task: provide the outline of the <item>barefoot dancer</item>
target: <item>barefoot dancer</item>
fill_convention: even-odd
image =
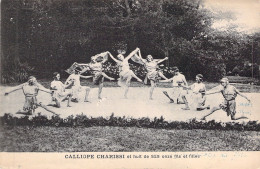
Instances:
[[[196,83],[192,84],[191,86],[185,87],[184,88],[193,90],[192,91],[191,98],[192,99],[192,103],[190,104],[193,104],[197,111],[204,110],[204,109],[208,109],[210,108],[209,106],[205,106],[206,98],[205,94],[206,90],[205,84],[201,81],[203,81],[203,75],[201,74],[197,74],[196,77]],[[183,96],[185,99],[185,108],[182,109],[186,110],[190,110],[189,104],[187,100],[185,95]]]
[[[84,102],[89,102],[88,97],[90,91],[90,87],[85,86],[81,86],[80,82],[80,78],[84,78],[87,79],[93,77],[91,76],[83,76],[78,73],[82,70],[78,67],[76,67],[73,72],[74,73],[70,75],[67,79],[65,83],[65,85],[68,85],[72,83],[72,88],[71,86],[72,92],[72,97],[71,101],[75,102],[79,102],[79,98],[78,94],[83,91],[85,91],[85,97]],[[74,65],[73,63],[72,67]]]
[[[48,93],[52,93],[51,91],[45,88],[37,82],[36,78],[34,76],[30,76],[28,80],[28,82],[22,84],[16,87],[10,91],[5,93],[5,95],[7,95],[15,91],[22,89],[25,97],[25,102],[23,108],[24,112],[18,111],[17,114],[19,114],[32,115],[37,107],[41,107],[50,112],[56,115],[57,115],[56,113],[50,110],[44,105],[40,102],[37,101],[37,97],[38,93],[39,90]]]
[[[221,85],[217,87],[217,90],[206,92],[206,95],[217,93],[222,93],[222,94],[224,98],[224,102],[222,103],[217,107],[213,107],[211,111],[201,119],[204,120],[205,120],[207,116],[211,115],[212,114],[216,111],[222,109],[227,112],[227,116],[231,115],[231,120],[247,119],[248,118],[243,116],[239,117],[235,117],[236,113],[236,102],[235,100],[237,96],[237,94],[243,97],[248,100],[249,103],[251,101],[244,95],[237,90],[234,86],[230,85],[228,79],[226,78],[222,78],[220,82],[221,82]]]
[[[60,80],[60,74],[57,72],[56,71],[53,75],[54,80],[51,83],[51,90],[53,90],[53,101],[55,101],[55,105],[53,105],[59,108],[61,107],[60,105],[61,101],[65,100],[66,99],[68,100],[67,105],[67,107],[71,107],[70,104],[71,99],[72,95],[72,91],[70,90],[64,90],[67,88],[72,84],[64,85]]]
[[[114,78],[108,76],[104,73],[102,69],[103,69],[103,64],[107,61],[108,57],[107,56],[109,52],[104,52],[102,53],[91,57],[91,62],[88,64],[78,64],[82,66],[87,66],[79,73],[81,74],[87,71],[91,71],[92,77],[93,75],[93,81],[94,85],[98,85],[99,86],[98,95],[98,99],[102,99],[101,96],[102,91],[103,87],[104,78],[106,78],[110,80],[114,80]]]
[[[172,86],[174,90],[173,91],[173,97],[176,98],[177,102],[177,104],[184,104],[182,103],[186,102],[186,98],[182,96],[185,96],[187,92],[187,91],[183,89],[183,87],[187,87],[188,84],[187,83],[185,76],[178,71],[180,70],[176,67],[174,67],[173,70],[175,75],[171,78],[167,80],[162,80],[159,82],[168,82],[173,81]],[[169,97],[166,91],[162,92],[169,98]],[[171,103],[175,102],[173,100],[173,99],[170,98]]]
[[[128,60],[137,53],[137,52],[141,49],[137,48],[129,54],[125,59],[123,55],[124,52],[121,53],[119,52],[118,56],[117,56],[119,60],[115,59],[109,51],[109,56],[116,62],[119,67],[119,72],[120,70],[119,76],[118,85],[122,87],[125,87],[125,90],[124,97],[127,98],[127,95],[132,77],[136,79],[138,82],[142,82],[142,80],[135,75],[131,69],[130,71]]]
[[[147,71],[147,73],[146,77],[145,82],[147,81],[147,77],[149,79],[151,83],[150,94],[149,98],[150,100],[154,99],[152,97],[155,86],[156,87],[158,81],[161,76],[164,80],[168,80],[167,79],[162,73],[163,72],[158,71],[158,64],[166,60],[168,60],[168,57],[166,57],[163,59],[152,59],[154,58],[150,55],[148,55],[146,59],[143,59],[141,55],[140,50],[138,52],[138,56],[137,54],[132,57],[131,59],[135,62],[144,65]]]

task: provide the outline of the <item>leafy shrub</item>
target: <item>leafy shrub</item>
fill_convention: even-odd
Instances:
[[[113,112],[109,118],[99,117],[94,118],[92,117],[88,118],[87,116],[83,114],[74,116],[72,115],[64,119],[57,116],[52,116],[50,120],[45,116],[44,116],[39,113],[38,115],[30,119],[28,116],[20,117],[14,117],[10,114],[6,114],[0,117],[1,125],[10,126],[14,127],[15,126],[45,126],[68,127],[81,127],[102,126],[106,126],[129,127],[142,127],[146,128],[169,129],[183,129],[190,130],[194,129],[215,130],[227,130],[250,131],[260,131],[260,123],[257,123],[257,121],[250,121],[246,123],[242,124],[234,122],[230,122],[226,123],[217,122],[213,120],[206,122],[193,119],[187,122],[174,121],[170,122],[166,121],[162,116],[159,118],[156,117],[152,120],[146,117],[141,118],[137,119],[133,118],[115,117]]]

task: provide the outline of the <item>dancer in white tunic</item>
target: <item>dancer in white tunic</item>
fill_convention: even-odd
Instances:
[[[124,97],[127,98],[128,90],[129,90],[130,82],[133,76],[138,82],[142,82],[142,80],[134,74],[132,70],[131,71],[129,65],[128,60],[136,54],[136,53],[141,49],[137,48],[133,51],[126,57],[123,56],[123,53],[119,53],[117,57],[118,57],[118,59],[114,58],[110,52],[109,51],[109,56],[116,62],[119,68],[120,73],[119,74],[118,85],[122,87],[125,87],[125,90]]]
[[[173,70],[175,75],[171,78],[167,80],[162,80],[159,82],[171,82],[172,80],[173,84],[172,82],[173,92],[173,97],[177,99],[176,100],[177,104],[183,104],[185,99],[183,96],[185,96],[187,94],[187,90],[184,90],[183,87],[187,87],[188,84],[187,83],[185,76],[178,71],[180,70],[176,67],[174,67]],[[170,99],[173,104],[174,100],[170,98]],[[163,92],[165,93],[163,94],[168,95],[166,91]]]
[[[188,105],[191,105],[198,111],[206,109],[209,109],[210,107],[205,105],[206,99],[205,92],[206,94],[206,88],[204,83],[203,82],[203,75],[201,74],[197,74],[196,77],[196,82],[190,86],[184,88],[193,90],[192,91],[192,93],[190,95],[190,100],[188,104],[188,102],[185,95],[182,97],[186,98],[184,99],[185,103],[185,108],[182,109],[186,110],[190,110],[190,106]]]
[[[65,83],[65,85],[71,84],[72,82],[72,97],[71,101],[75,102],[79,102],[79,96],[78,96],[80,92],[85,91],[85,97],[84,102],[89,102],[88,97],[90,91],[90,87],[85,86],[81,86],[80,82],[80,78],[84,78],[87,79],[93,77],[91,76],[83,76],[78,73],[82,70],[78,67],[76,67],[73,74],[70,75],[67,79]]]
[[[138,54],[135,54],[131,59],[135,62],[144,65],[147,71],[147,72],[145,80],[146,85],[147,83],[147,79],[149,79],[151,83],[150,93],[149,98],[151,100],[153,99],[152,95],[153,95],[154,88],[156,87],[158,82],[161,76],[164,80],[168,80],[167,79],[162,73],[163,72],[158,71],[158,64],[166,60],[168,60],[168,57],[166,57],[163,59],[152,59],[154,58],[150,55],[148,55],[146,59],[144,59],[142,58],[140,50],[139,49]]]

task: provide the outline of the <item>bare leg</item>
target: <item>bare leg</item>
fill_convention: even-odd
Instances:
[[[185,96],[182,96],[182,98],[185,104],[185,108],[182,109],[184,110],[190,110],[188,103],[188,102]]]
[[[90,87],[86,87],[86,90],[84,102],[89,102],[88,98],[90,90]]]
[[[160,72],[158,72],[159,76],[166,80],[167,78]]]
[[[213,107],[211,111],[209,111],[211,112],[201,118],[201,120],[205,120],[207,116],[208,116],[212,114],[216,111],[222,109],[219,107]]]
[[[47,106],[40,104],[39,105],[39,106],[45,109],[45,110],[50,112],[54,114],[54,115],[58,115],[58,114],[51,110],[47,108]]]
[[[125,91],[124,96],[125,99],[129,98],[127,96],[130,84],[130,83],[132,76],[129,76],[126,81]]]
[[[102,71],[102,76],[110,80],[116,80],[114,78],[110,77],[104,73]]]
[[[244,116],[238,117],[236,119],[235,115],[231,115],[231,120],[235,120],[244,119],[248,119],[248,118]]]
[[[70,94],[66,97],[68,97],[67,107],[71,107],[70,104],[72,96],[72,94]]]
[[[138,78],[132,71],[131,76],[137,80],[138,82],[142,82],[143,81],[139,78]]]
[[[19,111],[15,113],[17,114],[30,115],[32,115],[32,110],[26,111],[17,110]]]
[[[155,82],[151,80],[150,82],[151,82],[150,95],[149,99],[152,100],[154,99],[152,97],[155,86]]]
[[[99,84],[98,95],[98,99],[102,99],[101,94],[102,93],[103,83],[101,83]]]
[[[60,103],[56,98],[55,101],[56,104],[54,105],[58,108],[62,107],[61,106]]]

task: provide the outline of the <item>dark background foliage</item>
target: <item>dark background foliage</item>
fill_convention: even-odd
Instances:
[[[109,51],[116,56],[116,50],[124,45],[127,50],[127,54],[137,47],[140,48],[143,56],[150,54],[157,58],[169,57],[169,60],[163,65],[167,69],[173,66],[178,66],[188,79],[193,79],[196,74],[203,73],[206,79],[215,81],[228,74],[232,75],[253,76],[259,78],[260,51],[260,33],[256,33],[250,36],[245,34],[239,33],[231,28],[227,31],[221,32],[212,29],[211,27],[214,17],[210,12],[202,8],[202,1],[197,0],[117,0],[8,0],[3,0],[1,4],[1,14],[2,18],[1,31],[2,50],[1,55],[1,83],[18,82],[22,82],[31,74],[35,75],[39,78],[51,78],[53,71],[58,71],[65,75],[64,70],[68,68],[73,62],[89,62],[91,56],[105,51]],[[255,68],[252,74],[252,67]]]

